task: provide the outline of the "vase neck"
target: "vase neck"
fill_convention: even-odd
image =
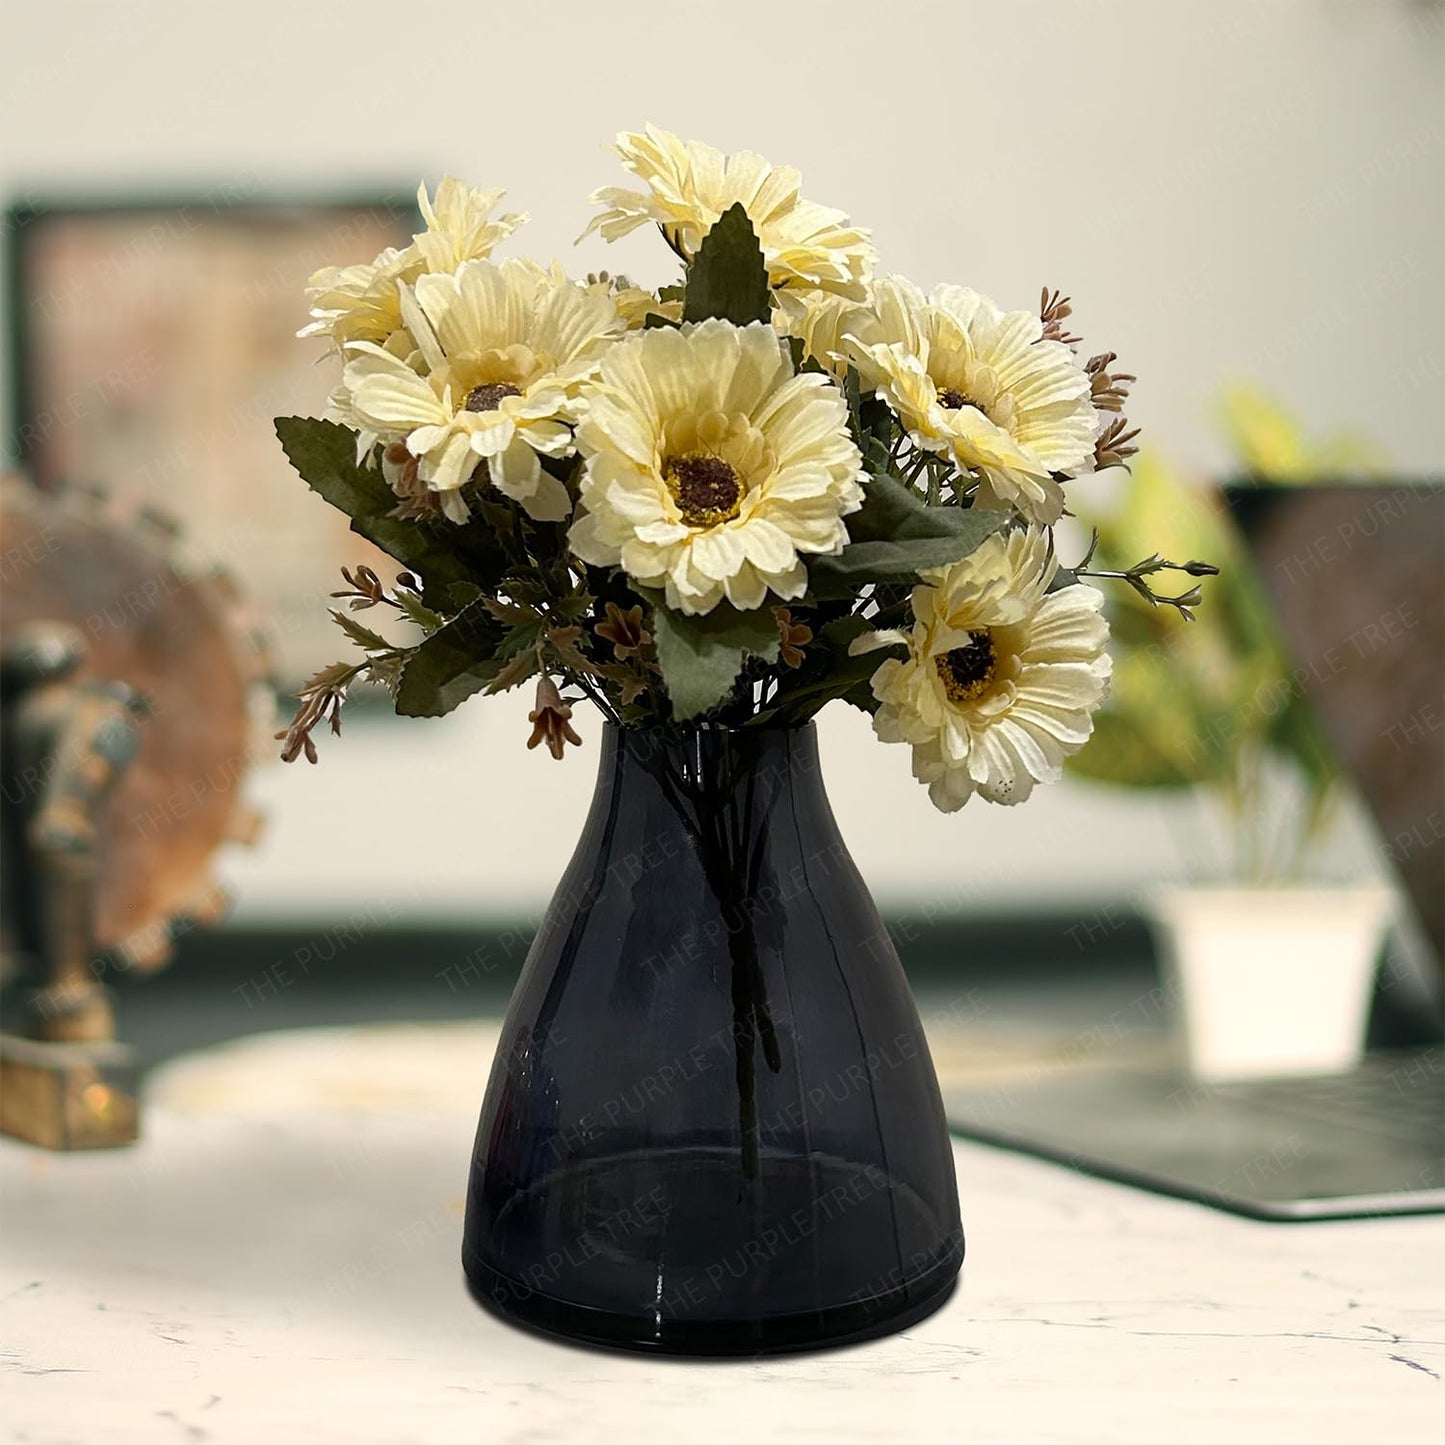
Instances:
[[[811,723],[795,728],[762,728],[742,730],[666,728],[629,729],[610,724],[605,729],[595,803],[613,806],[624,794],[656,793],[662,802],[707,810],[718,808],[744,809],[749,815],[768,811],[783,798],[824,800],[816,729]]]

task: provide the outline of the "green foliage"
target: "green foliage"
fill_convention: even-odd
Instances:
[[[404,587],[396,589],[395,599],[399,608],[409,621],[421,630],[424,635],[429,636],[445,624],[446,618],[440,613],[425,606],[418,594]]]
[[[475,585],[500,576],[507,561],[492,532],[474,522],[459,526],[449,523],[429,524],[390,516],[398,501],[377,468],[357,465],[355,434],[342,426],[319,419],[292,417],[276,419],[276,432],[291,464],[316,493],[350,518],[351,530],[370,541],[418,576],[423,585],[423,600],[429,608],[446,608],[449,586],[465,582]]]
[[[485,599],[468,604],[457,616],[433,632],[411,652],[404,665],[396,692],[396,711],[403,716],[432,717],[445,715],[465,700],[494,681],[503,663],[495,655],[504,635],[503,626],[492,617]]]
[[[1008,524],[1008,512],[966,509],[958,506],[929,506],[922,498],[888,475],[875,475],[865,485],[865,499],[862,508],[846,520],[851,543],[836,557],[818,557],[809,567],[812,594],[820,600],[852,596],[863,583],[911,583],[922,569],[948,565],[972,553],[985,539]]]
[[[717,317],[741,326],[758,321],[766,322],[770,316],[770,296],[766,267],[759,243],[743,204],[739,202],[730,207],[708,231],[688,269],[683,318],[688,323]]]
[[[354,644],[369,652],[387,652],[392,650],[392,645],[383,637],[363,624],[353,615],[333,608],[331,615],[334,621]]]
[[[1310,438],[1296,417],[1265,392],[1245,383],[1227,387],[1219,405],[1222,422],[1244,475],[1271,483],[1377,477],[1386,471],[1386,460],[1373,444],[1358,434],[1342,431],[1317,442]]]
[[[776,621],[770,609],[742,613],[724,601],[704,616],[694,617],[657,606],[652,620],[659,663],[675,721],[687,721],[712,710],[725,700],[732,691],[747,656],[755,656],[771,663],[777,660],[780,642]]]
[[[854,655],[848,649],[853,640],[874,630],[872,621],[850,614],[827,623],[806,650],[803,666],[783,679],[775,699],[756,716],[752,725],[796,725],[809,719],[831,701],[841,700],[872,714],[878,707],[868,684],[887,654],[880,649]]]
[[[888,473],[890,465],[890,450],[895,424],[888,406],[874,394],[863,395],[857,370],[850,365],[843,379],[842,388],[849,407],[850,429],[862,455],[865,468],[870,474],[879,475]],[[797,347],[800,352],[802,343],[797,341]]]
[[[1149,548],[1173,554],[1208,558],[1221,570],[1209,583],[1207,603],[1190,623],[1122,587],[1109,593],[1115,664],[1109,700],[1097,714],[1091,743],[1066,764],[1073,774],[1122,786],[1180,789],[1205,785],[1234,801],[1241,829],[1263,834],[1257,778],[1260,759],[1268,754],[1286,759],[1304,780],[1309,793],[1308,821],[1318,820],[1337,777],[1337,766],[1294,679],[1269,606],[1228,513],[1217,496],[1183,482],[1159,457],[1140,455],[1121,504],[1112,514],[1083,517],[1099,529],[1098,564],[1115,568]],[[1257,856],[1260,848],[1245,838],[1240,853]]]

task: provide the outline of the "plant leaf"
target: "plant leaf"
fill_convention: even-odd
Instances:
[[[399,587],[394,594],[399,607],[405,616],[426,635],[430,635],[444,625],[446,619],[438,612],[426,606],[418,595],[406,587]]]
[[[775,722],[801,724],[817,714],[828,702],[839,698],[872,714],[878,708],[869,683],[888,654],[882,650],[852,655],[848,649],[852,640],[875,629],[871,622],[861,617],[847,616],[828,622],[808,649],[804,666],[787,681],[772,706],[752,719],[750,725],[764,725]]]
[[[490,528],[473,521],[461,525],[400,520],[389,515],[398,502],[378,469],[356,465],[356,433],[338,424],[314,418],[276,418],[275,430],[291,464],[316,493],[351,519],[351,530],[372,542],[418,576],[423,585],[423,599],[428,607],[447,609],[449,588],[460,582],[493,586],[505,570],[507,560]]]
[[[518,685],[540,670],[540,662],[535,646],[512,654],[499,669],[486,687],[489,694],[502,693]]]
[[[827,599],[850,596],[862,582],[908,582],[923,569],[947,565],[972,553],[984,540],[1007,525],[1010,515],[1003,510],[967,509],[952,505],[931,506],[891,477],[876,474],[865,486],[865,500],[861,509],[846,520],[851,541],[837,557],[818,557],[809,566],[811,589],[816,598]]]
[[[393,650],[393,645],[385,638],[363,624],[352,615],[337,609],[331,609],[331,616],[352,642],[366,651],[386,652]]]
[[[739,326],[770,319],[770,296],[766,266],[758,240],[743,204],[739,201],[726,210],[703,239],[687,273],[683,318],[688,323],[717,317]]]
[[[482,602],[474,602],[419,644],[406,661],[396,693],[396,711],[402,716],[441,717],[494,680],[503,663],[494,656],[503,638],[503,630],[491,617]]]
[[[770,609],[742,612],[723,602],[704,616],[694,617],[672,611],[662,604],[654,608],[653,627],[659,665],[673,708],[674,719],[681,722],[705,713],[722,702],[733,688],[747,653],[771,662],[776,661],[780,642],[777,625]]]

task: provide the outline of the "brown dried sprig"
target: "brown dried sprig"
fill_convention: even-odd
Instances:
[[[1078,344],[1082,338],[1068,332],[1063,323],[1072,313],[1071,297],[1064,296],[1056,289],[1051,291],[1046,285],[1042,290],[1040,305],[1040,318],[1043,325],[1042,339],[1056,341],[1069,346]]]
[[[420,479],[418,459],[412,456],[402,442],[391,443],[386,452],[386,458],[396,470],[390,481],[391,489],[398,498],[398,505],[387,514],[394,519],[416,521],[432,521],[444,516],[440,494],[432,490]]]
[[[788,608],[781,607],[773,609],[779,632],[780,642],[779,657],[789,669],[796,669],[802,666],[805,656],[803,648],[813,640],[813,631],[807,624],[795,621]]]
[[[644,610],[640,603],[624,611],[615,602],[607,601],[605,619],[594,626],[595,635],[611,644],[617,660],[624,661],[640,655],[653,641],[652,635],[643,624]]]
[[[1127,398],[1130,385],[1138,379],[1133,374],[1110,370],[1118,355],[1111,351],[1089,358],[1084,368],[1091,381],[1091,399],[1096,410],[1120,413]]]
[[[281,759],[288,764],[304,753],[308,762],[314,764],[318,759],[316,747],[311,734],[319,724],[329,721],[333,735],[339,735],[341,730],[341,713],[349,686],[370,667],[368,663],[350,664],[338,662],[323,668],[303,685],[296,694],[301,704],[288,728],[275,734],[276,740],[283,740]]]
[[[386,604],[394,607],[398,605],[387,593],[377,574],[369,566],[359,565],[353,570],[343,566],[341,572],[348,588],[332,592],[331,597],[341,599],[350,599],[348,605],[351,611],[365,610],[380,604]]]
[[[1111,421],[1096,442],[1094,461],[1096,471],[1124,464],[1139,451],[1134,443],[1139,434],[1139,428],[1129,428],[1127,420],[1121,416]]]
[[[563,699],[558,689],[549,676],[545,675],[538,680],[535,709],[528,714],[533,730],[527,744],[529,751],[544,742],[554,759],[561,761],[568,743],[579,746],[583,740],[571,725],[572,708]]]

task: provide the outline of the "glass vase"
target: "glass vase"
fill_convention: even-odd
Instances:
[[[823,785],[814,726],[792,729],[605,729],[595,797],[576,851],[532,945],[509,1009],[483,1104],[469,1185],[462,1261],[476,1298],[512,1320],[584,1342],[679,1354],[751,1354],[843,1343],[900,1329],[937,1308],[951,1292],[964,1254],[952,1152],[930,1055],[898,956],[837,828]]]

